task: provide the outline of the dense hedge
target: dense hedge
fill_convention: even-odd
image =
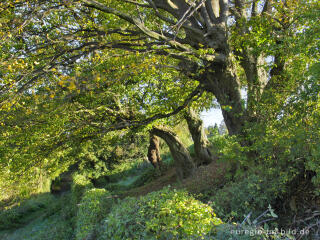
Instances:
[[[165,188],[157,192],[153,192],[137,200],[136,198],[128,198],[115,205],[106,219],[101,231],[101,235],[99,239],[150,239],[196,239],[210,232],[214,232],[217,225],[222,224],[222,221],[216,217],[211,207],[196,200],[186,192],[181,190],[173,190],[169,188]]]
[[[89,179],[82,175],[77,173],[73,175],[73,180],[71,188],[72,201],[73,205],[75,205],[80,202],[81,199],[84,193],[91,188],[93,188],[93,185]]]

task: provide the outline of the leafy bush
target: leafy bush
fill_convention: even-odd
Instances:
[[[215,135],[213,136],[208,138],[210,144],[210,148],[214,156],[219,156],[219,158],[221,162],[230,163],[235,163],[238,165],[242,164],[246,164],[247,160],[247,158],[245,154],[245,148],[244,148],[240,145],[239,140],[236,136],[222,135]]]
[[[231,182],[226,185],[221,189],[217,190],[216,194],[210,198],[211,204],[210,204],[216,211],[219,217],[223,217],[223,220],[227,221],[230,220],[240,220],[251,211],[253,212],[253,216],[255,217],[268,207],[268,205],[273,203],[275,199],[277,190],[271,186],[274,186],[271,181],[268,181],[260,176],[252,174],[248,177],[240,181],[235,182]]]
[[[112,199],[107,197],[110,195],[105,189],[92,189],[84,193],[83,197],[79,205],[77,214],[76,223],[76,239],[79,240],[86,239],[90,235],[95,234],[95,230],[96,226],[104,216],[106,216],[110,209],[112,205]]]
[[[222,180],[220,181],[213,181],[213,184],[211,183],[208,184],[209,188],[205,189],[200,193],[204,195],[201,199],[205,201],[217,192],[217,189],[221,188],[226,182],[231,182],[235,179],[233,178],[244,173],[241,169],[248,168],[248,158],[246,154],[246,148],[241,145],[238,137],[234,136],[224,135],[220,135],[216,133],[212,133],[208,138],[209,142],[209,147],[213,155],[218,158],[217,164],[209,173],[208,179],[214,178],[216,180]],[[209,176],[211,172],[212,176]],[[207,172],[206,170],[203,172]]]
[[[73,176],[73,180],[71,188],[72,198],[72,202],[74,205],[80,202],[81,199],[83,194],[85,193],[85,191],[91,188],[93,188],[93,185],[89,179],[84,176],[77,173],[76,172]]]
[[[153,192],[137,200],[136,198],[128,198],[113,207],[110,213],[106,219],[101,231],[100,239],[171,239],[193,239],[198,238],[215,229],[217,225],[223,223],[220,219],[216,217],[211,207],[196,200],[186,192],[181,190],[173,190],[169,188],[165,188],[157,192]]]
[[[312,184],[314,193],[320,194],[320,131],[320,111],[319,98],[320,86],[318,82],[320,74],[320,64],[318,63],[308,66],[308,71],[304,71],[303,78],[297,74],[290,76],[291,79],[299,76],[301,85],[292,90],[291,96],[285,101],[280,104],[277,103],[277,98],[270,99],[270,108],[264,104],[260,106],[261,114],[261,122],[248,124],[246,130],[248,134],[248,141],[252,143],[249,150],[258,153],[258,157],[255,159],[255,165],[263,166],[263,173],[270,176],[277,172],[278,174],[278,182],[284,183],[291,185],[289,194],[293,195],[297,193],[297,188],[304,181]]]

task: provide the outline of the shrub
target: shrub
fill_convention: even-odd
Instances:
[[[76,223],[76,239],[81,240],[85,239],[90,235],[95,234],[95,229],[97,225],[101,220],[105,216],[106,216],[110,209],[112,205],[112,199],[107,197],[110,195],[105,189],[91,189],[84,193],[83,197],[79,205],[77,214]]]
[[[219,156],[220,161],[228,163],[245,164],[247,160],[247,158],[245,154],[245,148],[244,148],[240,145],[239,140],[236,136],[222,135],[215,135],[209,138],[208,139],[210,144],[210,148],[214,156]]]
[[[227,184],[221,189],[217,190],[216,194],[210,198],[211,205],[216,211],[219,217],[223,217],[223,220],[227,221],[230,220],[240,220],[251,211],[253,212],[253,217],[255,217],[266,209],[268,205],[273,203],[276,197],[277,190],[273,187],[275,186],[272,182],[265,179],[257,175],[252,174],[246,178],[236,182],[232,182]]]
[[[73,180],[71,188],[72,198],[72,203],[75,204],[79,203],[85,191],[91,188],[93,188],[93,185],[89,179],[82,175],[75,173],[73,176]]]
[[[101,239],[172,239],[194,239],[199,238],[209,232],[214,230],[216,226],[222,223],[220,219],[216,217],[211,207],[196,200],[186,192],[181,190],[172,190],[169,187],[157,192],[153,192],[137,200],[136,198],[128,198],[113,207],[111,212],[105,220],[105,223],[102,228]]]

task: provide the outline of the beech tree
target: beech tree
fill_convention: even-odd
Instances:
[[[312,32],[314,18],[310,18],[311,11],[318,6],[317,1],[280,1],[266,0],[256,1],[236,0],[232,1],[222,0],[198,1],[170,0],[157,0],[135,1],[128,0],[112,1],[81,0],[77,1],[5,1],[1,3],[3,28],[2,35],[4,39],[13,38],[16,43],[12,47],[12,42],[4,44],[2,48],[12,49],[4,64],[8,68],[20,68],[20,72],[7,70],[4,77],[11,77],[2,87],[3,91],[13,86],[18,94],[30,87],[41,78],[55,75],[57,71],[68,71],[84,58],[103,49],[116,49],[125,50],[127,54],[151,53],[160,56],[166,56],[176,60],[176,68],[192,81],[199,83],[202,89],[213,94],[220,105],[230,135],[243,133],[243,128],[247,121],[257,121],[262,105],[269,103],[271,99],[276,97],[285,101],[287,95],[283,93],[296,84],[297,79],[290,79],[286,71],[295,59],[295,51],[303,42],[294,43],[297,39],[301,39],[301,35],[305,36],[303,44],[311,44],[314,38],[303,29],[308,29]],[[243,102],[241,95],[241,87],[247,87],[247,99]],[[32,69],[27,73],[20,73],[25,69]],[[42,59],[47,62],[42,64]]]
[[[141,43],[146,50],[151,49],[157,54],[170,56],[179,60],[179,69],[191,79],[200,83],[203,89],[214,94],[221,107],[225,122],[231,135],[241,133],[246,121],[256,121],[258,117],[258,104],[270,101],[270,94],[276,94],[286,90],[294,84],[286,74],[286,65],[290,62],[294,52],[290,51],[290,46],[300,28],[307,22],[302,15],[311,8],[316,1],[246,1],[242,0],[228,1],[213,0],[209,1],[196,1],[192,2],[180,0],[170,1],[159,0],[141,1],[123,1],[136,7],[135,11],[128,11],[125,4],[120,9],[113,0],[107,3],[90,0],[82,0],[83,5],[117,17],[127,22],[137,31],[137,35],[147,37]],[[241,79],[247,87],[247,107],[243,104],[240,91],[242,86]],[[272,58],[271,64],[266,64],[267,56]],[[127,40],[127,45],[134,47],[135,43]],[[284,94],[282,102],[287,98]],[[237,63],[242,70],[237,69]],[[286,38],[291,38],[289,42]],[[244,72],[243,77],[240,72]]]
[[[71,148],[80,142],[106,134],[112,131],[148,125],[154,121],[172,116],[180,112],[196,99],[202,103],[211,100],[208,93],[212,93],[220,105],[229,134],[247,136],[247,125],[281,118],[282,107],[289,101],[292,92],[299,92],[308,77],[303,73],[319,59],[319,40],[316,33],[319,32],[318,16],[319,2],[314,0],[281,1],[273,0],[233,0],[206,0],[196,1],[174,0],[72,0],[68,1],[54,0],[5,0],[0,3],[0,54],[1,59],[0,74],[0,102],[2,138],[0,144],[0,151],[5,167],[19,156],[15,163],[23,176],[24,169],[34,165],[42,166],[54,149]],[[246,138],[242,143],[250,145],[252,141]],[[241,96],[241,89],[246,89],[246,97]],[[15,148],[10,154],[5,151],[9,148]],[[37,159],[30,163],[25,159]]]

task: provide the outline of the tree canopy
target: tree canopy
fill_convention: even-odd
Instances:
[[[268,0],[204,0],[198,1],[172,0],[52,0],[48,1],[38,0],[5,0],[0,3],[0,35],[1,41],[0,92],[1,132],[0,155],[3,174],[8,175],[15,171],[15,179],[22,176],[31,169],[29,179],[40,169],[50,174],[51,169],[58,169],[65,163],[62,159],[75,154],[79,146],[89,140],[108,141],[115,130],[151,128],[153,123],[168,124],[174,120],[170,117],[178,114],[191,105],[198,110],[209,108],[217,102],[221,108],[229,134],[242,137],[241,146],[251,148],[258,135],[249,135],[254,128],[266,132],[283,121],[296,121],[290,118],[291,111],[300,112],[296,116],[302,117],[305,103],[309,101],[309,115],[312,127],[317,122],[314,112],[318,105],[318,91],[317,82],[319,63],[319,23],[319,2],[314,0],[288,0],[284,1]],[[246,92],[246,96],[241,96],[241,91]]]

